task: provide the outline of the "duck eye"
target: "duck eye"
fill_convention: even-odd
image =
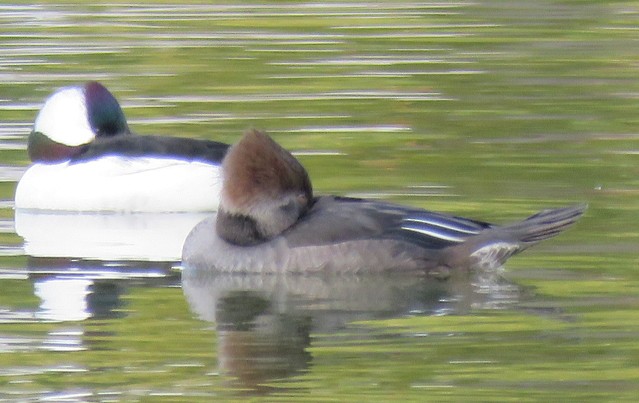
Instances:
[[[288,215],[293,214],[297,214],[299,209],[297,204],[294,200],[290,200],[285,204],[280,206],[279,208],[283,213]]]
[[[308,196],[305,194],[302,193],[296,196],[297,203],[301,206],[305,206],[309,203]]]

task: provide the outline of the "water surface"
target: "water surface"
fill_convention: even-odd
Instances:
[[[634,401],[638,395],[639,331],[638,185],[639,6],[632,2],[543,2],[380,2],[161,4],[11,4],[0,6],[0,309],[0,399],[28,401],[245,400],[248,395],[275,401],[430,401]],[[179,259],[180,241],[198,216],[19,214],[12,209],[15,184],[28,165],[25,142],[39,106],[54,89],[88,80],[101,80],[120,100],[133,130],[141,134],[174,135],[233,142],[249,127],[263,128],[297,155],[310,172],[316,192],[374,197],[500,223],[519,219],[540,209],[584,201],[591,207],[574,229],[509,261],[503,272],[459,276],[445,282],[419,277],[389,276],[356,277],[214,276],[209,273],[182,274]]]

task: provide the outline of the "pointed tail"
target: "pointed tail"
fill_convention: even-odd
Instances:
[[[503,226],[496,226],[486,230],[460,244],[450,247],[445,255],[444,262],[449,267],[461,266],[490,269],[501,266],[511,256],[518,253],[539,242],[554,236],[571,226],[581,217],[587,208],[586,203],[574,206],[542,211],[523,220]]]
[[[576,222],[583,214],[587,208],[586,203],[568,207],[548,210],[544,210],[527,218],[527,219],[501,227],[500,230],[508,232],[512,237],[512,239],[518,241],[521,245],[522,250],[536,243],[554,236],[563,231]]]

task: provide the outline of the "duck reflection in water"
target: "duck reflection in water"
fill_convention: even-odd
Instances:
[[[274,380],[284,381],[281,388],[286,388],[286,379],[306,371],[314,359],[308,349],[312,343],[314,334],[334,334],[347,329],[349,336],[364,341],[377,337],[373,327],[350,325],[356,321],[397,317],[408,315],[435,315],[464,313],[474,309],[507,307],[518,301],[520,294],[519,288],[505,281],[496,272],[479,276],[453,276],[445,281],[434,280],[426,276],[381,274],[308,276],[291,274],[268,275],[224,274],[185,267],[182,276],[182,289],[192,310],[200,319],[215,323],[217,334],[217,348],[219,372],[232,378],[231,386],[247,390],[251,393],[264,394],[279,389],[271,385]]]
[[[124,317],[126,311],[122,309],[125,305],[122,296],[127,294],[132,282],[138,287],[160,287],[173,286],[180,279],[173,268],[174,262],[110,261],[89,260],[58,257],[39,257],[29,256],[27,262],[27,272],[34,289],[34,295],[40,299],[39,309],[31,314],[36,318],[46,320],[72,322],[81,322],[87,319],[111,319]]]

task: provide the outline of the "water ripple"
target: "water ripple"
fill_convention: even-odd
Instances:
[[[239,103],[250,102],[299,101],[351,100],[374,99],[386,99],[406,101],[449,101],[455,99],[446,97],[437,92],[413,92],[389,91],[359,90],[361,91],[342,91],[310,93],[250,94],[244,95],[203,95],[199,96],[185,95],[158,97],[136,97],[135,100],[171,103]]]

